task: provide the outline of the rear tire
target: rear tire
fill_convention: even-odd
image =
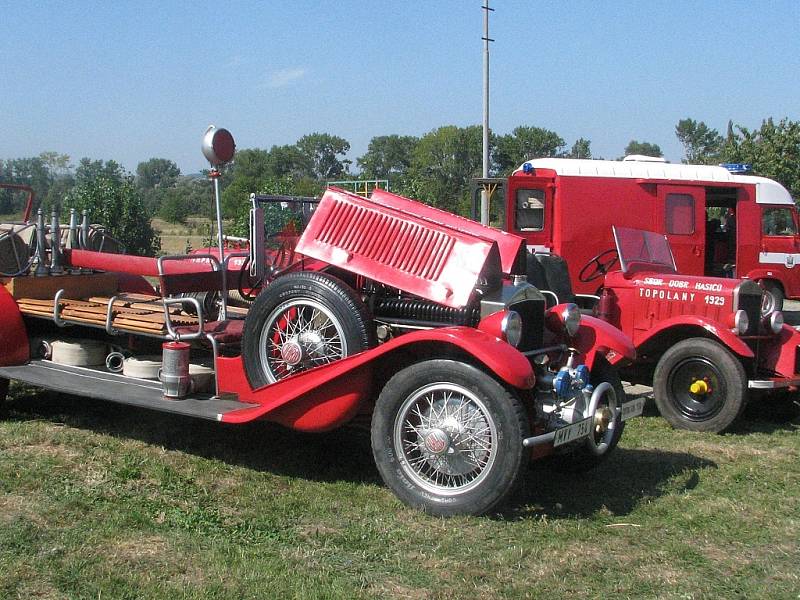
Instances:
[[[373,345],[374,334],[367,308],[356,293],[336,277],[317,272],[298,272],[281,276],[268,285],[254,302],[246,318],[242,342],[242,353],[246,373],[252,386],[257,388],[314,367],[321,366],[364,350]]]
[[[523,461],[528,456],[521,442],[529,434],[526,413],[519,399],[488,375],[475,367],[461,362],[437,359],[414,364],[395,374],[381,391],[372,417],[371,438],[374,457],[382,479],[403,503],[431,514],[442,516],[477,515],[491,511],[512,493],[521,479]]]
[[[744,409],[747,395],[747,378],[742,364],[731,352],[715,341],[703,338],[691,338],[678,343],[666,351],[656,366],[653,383],[654,399],[660,413],[674,428],[719,433],[731,426]]]

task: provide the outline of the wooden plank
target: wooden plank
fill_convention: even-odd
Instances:
[[[127,329],[140,330],[148,332],[160,332],[165,330],[163,324],[138,321],[132,321],[124,319],[115,319],[113,323],[115,327],[123,328]]]
[[[31,275],[12,278],[4,284],[11,295],[16,299],[22,298],[41,299],[53,298],[59,289],[65,289],[65,296],[77,298],[98,295],[113,294],[116,290],[118,285],[117,276],[112,273],[86,274],[36,277]]]
[[[115,307],[117,303],[124,304],[129,304],[132,302],[152,302],[161,301],[161,297],[159,296],[134,293],[123,293],[118,295],[115,303]],[[89,301],[107,304],[111,297],[112,296],[104,296],[99,295],[95,296],[88,297]]]

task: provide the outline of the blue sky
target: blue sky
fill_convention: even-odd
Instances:
[[[159,156],[175,160],[185,173],[199,171],[204,165],[198,144],[208,123],[230,128],[240,148],[292,143],[305,134],[317,131],[340,135],[352,143],[351,159],[363,154],[372,136],[395,133],[421,135],[443,124],[480,124],[482,119],[482,14],[480,0],[281,2],[7,2],[0,0],[0,159],[36,155],[49,149],[70,155],[75,163],[81,156],[116,160],[132,171],[140,161]],[[724,132],[729,119],[754,129],[765,117],[800,119],[800,1],[595,1],[491,0],[490,36],[496,39],[491,49],[491,128],[505,134],[520,124],[554,129],[569,144],[579,137],[590,138],[595,156],[618,157],[631,139],[659,143],[669,160],[679,161],[682,154],[673,130],[679,118],[692,117]]]

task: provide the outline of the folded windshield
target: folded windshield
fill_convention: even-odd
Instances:
[[[626,274],[634,265],[640,268],[645,266],[654,267],[659,267],[659,271],[667,269],[673,272],[677,272],[673,255],[667,237],[658,233],[629,228],[613,226],[612,228],[622,271]]]

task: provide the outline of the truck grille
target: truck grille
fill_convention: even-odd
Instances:
[[[545,305],[545,299],[534,298],[536,299],[528,299],[509,304],[508,309],[518,312],[522,320],[523,328],[522,337],[518,349],[523,352],[529,350],[540,348],[543,344]]]
[[[733,307],[733,311],[744,310],[748,317],[749,327],[745,335],[758,335],[761,315],[762,290],[756,283],[750,280],[744,280],[734,289]]]

